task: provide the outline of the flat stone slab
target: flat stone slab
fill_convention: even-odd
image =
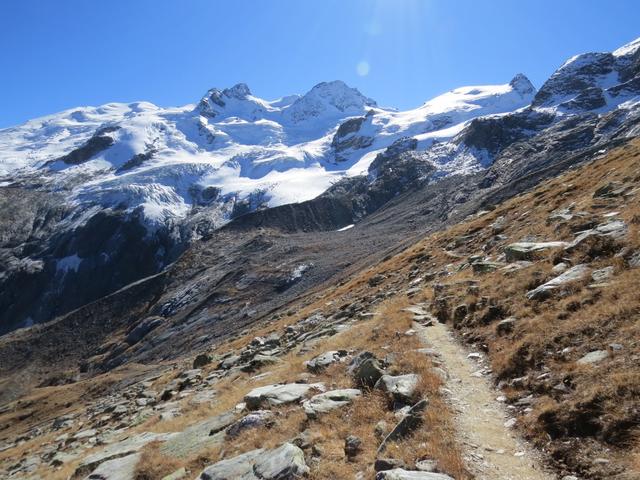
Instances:
[[[546,250],[563,248],[569,245],[569,242],[557,241],[551,241],[549,242],[519,242],[511,244],[505,247],[504,251],[506,256],[506,262],[512,262],[526,260],[531,260],[535,259],[536,254]]]
[[[579,264],[569,269],[560,275],[533,290],[529,291],[526,295],[528,299],[533,300],[544,299],[551,295],[553,291],[566,284],[583,279],[590,273],[590,269],[588,265],[584,264]]]
[[[206,468],[201,474],[199,480],[292,480],[305,476],[309,471],[304,458],[304,451],[288,442],[275,449],[269,450],[261,449],[253,450],[235,457],[218,462]]]
[[[236,418],[234,412],[226,412],[198,423],[187,428],[183,431],[176,434],[162,445],[160,449],[162,453],[175,457],[183,458],[224,441],[224,430],[234,422]]]
[[[320,383],[312,384],[302,384],[292,383],[290,384],[282,384],[268,385],[254,389],[244,396],[244,400],[249,410],[255,410],[265,406],[276,406],[300,401],[311,392],[316,390],[321,392],[325,390],[324,384]]]
[[[347,405],[353,401],[357,397],[363,395],[360,389],[340,389],[330,391],[316,395],[309,399],[303,402],[303,408],[308,417],[315,418],[318,414],[327,412]]]
[[[389,470],[376,473],[376,480],[454,480],[453,477],[444,474],[420,471],[411,471],[397,468]]]
[[[151,442],[158,441],[163,442],[177,435],[177,433],[165,433],[161,434],[148,432],[144,432],[127,438],[119,442],[108,445],[103,449],[84,458],[76,470],[74,477],[83,475],[93,471],[99,465],[110,460],[136,453],[143,447]]]
[[[102,463],[85,478],[85,480],[135,480],[135,469],[140,457],[140,453],[130,454],[130,455],[109,460]]]

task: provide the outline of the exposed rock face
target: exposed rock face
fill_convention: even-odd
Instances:
[[[368,147],[374,142],[374,138],[371,134],[367,135],[359,133],[367,123],[370,123],[374,114],[371,110],[366,116],[351,118],[340,125],[335,134],[332,141],[332,147],[336,153],[336,161],[344,161],[344,153],[350,150],[358,150]]]
[[[109,134],[117,131],[121,127],[115,126],[108,126],[98,129],[93,136],[82,145],[76,149],[58,159],[58,160],[71,165],[75,165],[86,162],[98,153],[106,149],[114,144],[114,138]]]

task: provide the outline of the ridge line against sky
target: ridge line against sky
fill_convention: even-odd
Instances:
[[[640,36],[640,1],[616,0],[607,4],[594,0],[485,1],[459,0],[289,0],[221,2],[205,0],[150,0],[98,2],[79,0],[40,1],[36,0],[4,0],[0,7],[0,129],[73,107],[118,102],[149,101],[160,106],[176,106],[197,102],[209,87],[228,87],[239,82],[247,83],[255,95],[269,100],[295,93],[304,93],[320,81],[343,80],[383,106],[404,109],[414,108],[437,95],[461,86],[506,83],[517,73],[525,73],[538,89],[547,77],[569,57],[582,52],[612,50]]]

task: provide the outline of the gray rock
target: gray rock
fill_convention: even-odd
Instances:
[[[390,458],[379,458],[375,460],[374,469],[376,472],[392,470],[398,468],[406,468],[406,464],[402,460]]]
[[[198,478],[201,480],[256,480],[259,478],[253,472],[253,468],[256,461],[267,452],[263,449],[256,449],[231,458],[220,461],[204,469]]]
[[[193,362],[193,369],[198,369],[212,362],[213,358],[209,355],[204,353],[202,354],[197,355]]]
[[[362,440],[358,437],[353,435],[349,435],[345,440],[344,451],[347,458],[351,459],[357,456],[361,452],[362,448]]]
[[[640,251],[635,251],[637,252],[632,253],[627,261],[630,268],[636,268],[640,267]]]
[[[241,368],[242,371],[247,372],[253,372],[265,366],[273,365],[278,363],[282,360],[272,355],[256,354],[249,362]]]
[[[588,353],[578,360],[577,363],[583,365],[593,364],[598,363],[605,359],[609,357],[609,353],[605,350],[597,350]]]
[[[219,444],[224,441],[224,430],[232,424],[235,420],[235,414],[232,412],[227,412],[197,423],[176,434],[166,441],[160,448],[161,452],[174,457],[184,458],[199,451]]]
[[[265,455],[260,456],[253,468],[255,474],[259,479],[268,480],[291,480],[299,478],[305,475],[310,471],[305,462],[304,452],[299,448],[289,443],[285,443],[280,447],[276,449],[268,451]]]
[[[259,387],[249,392],[244,398],[246,405],[249,410],[256,410],[264,406],[274,406],[301,401],[308,393],[315,390],[324,391],[324,386],[322,383],[310,384],[300,384],[293,383],[289,384],[278,384]]]
[[[500,262],[484,261],[476,261],[471,264],[474,273],[489,273],[497,270],[505,266],[505,264]]]
[[[544,251],[554,249],[558,249],[566,247],[569,243],[560,241],[553,241],[549,242],[520,242],[511,244],[506,247],[504,251],[506,256],[506,261],[510,263],[516,261],[531,260],[535,260],[537,254]]]
[[[434,460],[429,459],[425,459],[423,460],[416,461],[416,462],[415,466],[417,470],[425,472],[435,472],[437,468],[437,462]]]
[[[306,368],[312,373],[319,373],[331,364],[341,361],[346,358],[347,354],[347,350],[341,350],[337,351],[329,351],[315,357],[305,363]]]
[[[373,387],[378,380],[385,372],[379,362],[371,352],[361,352],[350,362],[348,370],[357,385],[365,387]]]
[[[411,471],[400,468],[398,468],[391,470],[378,472],[376,475],[376,480],[455,480],[451,477],[444,474],[420,471]]]
[[[415,374],[407,374],[398,376],[384,375],[376,382],[375,387],[389,394],[394,401],[406,403],[415,400],[417,386],[420,379],[419,375]]]
[[[626,223],[620,220],[615,220],[610,222],[604,223],[597,226],[593,229],[586,230],[578,233],[576,237],[565,249],[570,252],[577,248],[585,242],[594,237],[597,237],[615,240],[625,236],[628,230]]]
[[[553,273],[558,274],[564,273],[569,267],[569,266],[566,262],[561,262],[553,266],[552,271]]]
[[[228,370],[237,365],[241,358],[239,355],[231,355],[223,360],[218,366],[218,369]]]
[[[259,410],[252,412],[231,425],[226,430],[227,437],[237,437],[242,431],[253,428],[257,428],[263,426],[271,426],[275,421],[275,416],[270,410]]]
[[[571,268],[565,272],[533,290],[529,291],[526,295],[529,300],[539,300],[547,298],[557,289],[569,283],[583,279],[589,274],[590,268],[585,264],[580,264]]]
[[[257,449],[229,459],[223,460],[206,468],[200,475],[200,480],[294,480],[306,475],[310,471],[305,462],[303,450],[289,443],[285,443],[281,447],[271,450]]]
[[[362,395],[361,391],[357,389],[341,389],[339,390],[334,390],[316,395],[303,402],[303,409],[309,418],[315,418],[318,414],[327,412],[344,406],[349,404],[357,397]]]
[[[513,332],[516,324],[516,320],[515,317],[509,317],[500,321],[496,326],[496,333],[499,335],[504,335]]]
[[[102,463],[87,476],[85,480],[135,480],[135,469],[140,457],[140,453],[135,453],[129,455],[112,459]]]
[[[428,399],[422,399],[410,408],[405,415],[388,435],[384,439],[381,443],[377,451],[377,455],[381,453],[386,449],[388,442],[400,439],[406,436],[422,424],[422,415],[428,404]]]
[[[614,266],[610,266],[602,269],[594,270],[591,275],[593,281],[597,283],[604,282],[612,276],[614,272]]]

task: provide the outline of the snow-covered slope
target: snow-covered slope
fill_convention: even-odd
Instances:
[[[215,210],[219,225],[248,210],[307,200],[320,194],[341,178],[364,174],[377,155],[401,137],[416,137],[419,150],[429,150],[435,166],[441,175],[468,173],[487,166],[492,161],[490,152],[455,141],[473,118],[511,114],[521,109],[559,117],[590,111],[601,113],[637,101],[640,41],[635,41],[611,53],[587,53],[571,58],[554,73],[538,92],[522,73],[503,85],[461,87],[434,98],[414,110],[403,111],[381,108],[374,101],[340,81],[320,83],[303,96],[293,95],[272,101],[257,98],[244,83],[224,90],[212,89],[196,104],[175,108],[161,108],[146,102],[77,108],[27,122],[17,127],[0,130],[0,186],[16,182],[64,192],[71,204],[85,209],[88,205],[139,211],[150,226],[177,222],[204,205]]]
[[[196,206],[216,202],[220,204],[220,223],[228,220],[237,204],[250,202],[249,208],[269,207],[314,198],[342,177],[365,173],[376,154],[402,136],[417,136],[425,147],[434,140],[451,138],[471,119],[481,115],[504,113],[526,106],[531,102],[536,89],[520,74],[510,84],[459,88],[435,98],[416,109],[402,112],[377,107],[375,102],[339,81],[318,84],[303,96],[295,95],[269,102],[253,96],[246,85],[240,84],[228,89],[210,89],[198,104],[177,108],[160,108],[150,103],[110,104],[98,107],[81,107],[30,121],[22,125],[0,131],[0,175],[4,184],[37,177],[38,182],[56,190],[68,190],[69,199],[79,206],[95,204],[105,207],[123,206],[132,210],[140,207],[150,224],[183,218]],[[364,117],[368,112],[366,119],[352,135],[372,139],[356,148],[339,149],[334,139],[339,126],[350,118]]]

